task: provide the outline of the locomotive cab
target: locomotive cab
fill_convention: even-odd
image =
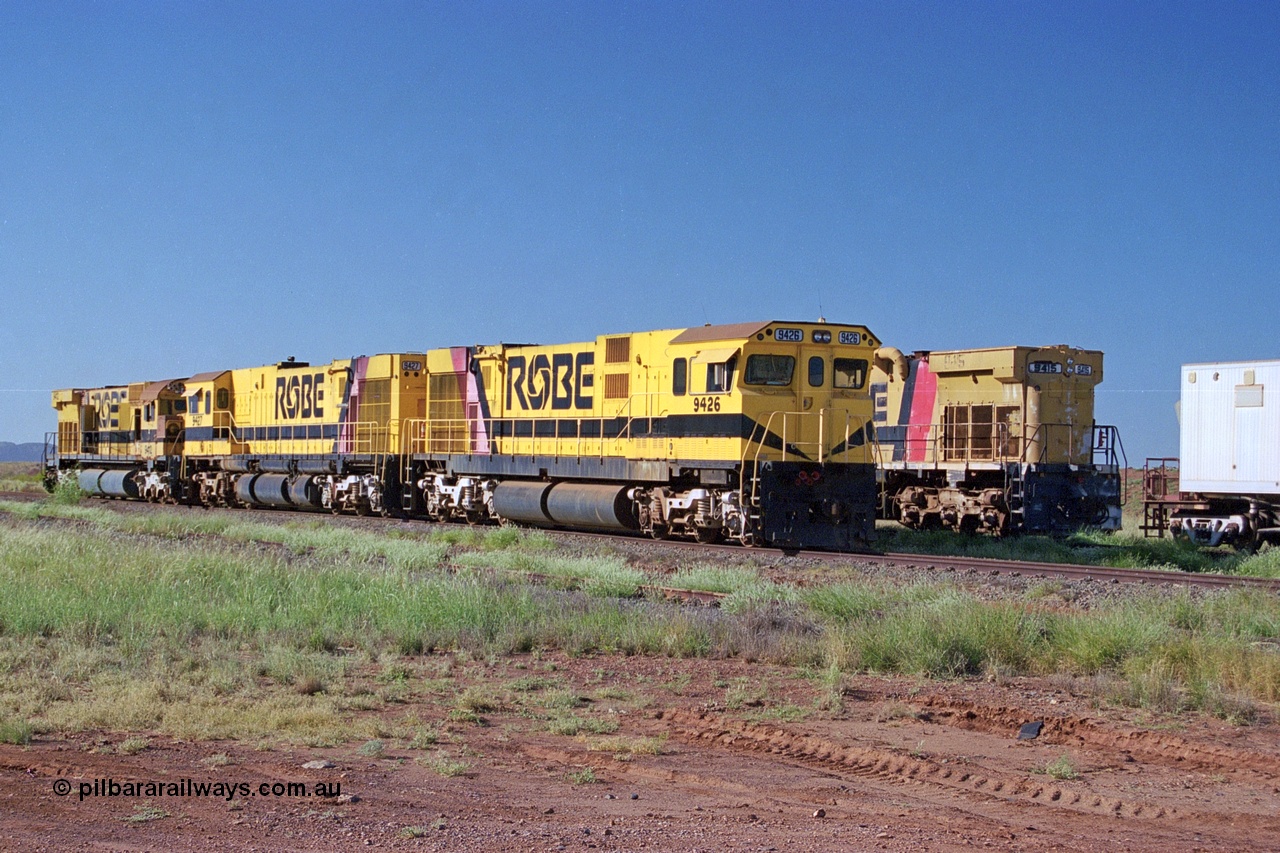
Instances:
[[[707,394],[726,393],[726,399],[698,397],[696,384],[691,402],[695,412],[725,407],[737,414],[740,430],[737,500],[758,541],[783,547],[811,546],[848,549],[870,538],[874,517],[874,473],[868,380],[871,355],[878,343],[865,328],[823,323],[774,323],[735,330],[742,338],[740,348],[709,347],[690,359],[695,366],[704,362]],[[711,344],[712,329],[691,329],[671,340],[673,347]]]

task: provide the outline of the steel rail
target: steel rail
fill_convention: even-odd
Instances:
[[[804,550],[804,558],[835,564],[860,562],[934,571],[982,573],[1012,576],[1053,577],[1075,580],[1135,584],[1176,585],[1207,588],[1251,588],[1280,593],[1280,579],[1153,569],[1140,569],[946,555],[936,555],[881,551],[832,552]],[[770,547],[745,547],[734,544],[709,544],[677,539],[652,540],[638,535],[538,528],[551,536],[597,539],[605,541],[621,539],[674,549],[695,549],[701,553],[723,552],[727,554],[791,556],[798,552]],[[0,496],[21,501],[38,499],[30,493],[13,493]],[[295,512],[295,510],[273,510],[269,508],[254,508],[253,512]],[[382,520],[367,515],[362,521],[373,522]],[[673,590],[680,598],[691,590]]]
[[[800,552],[805,558],[830,563],[869,563],[935,571],[982,573],[1011,576],[1056,577],[1074,580],[1138,584],[1176,585],[1217,588],[1254,588],[1280,593],[1280,579],[1156,569],[1119,568],[1101,566],[960,556],[871,551],[847,552],[804,551]],[[690,541],[669,539],[665,540],[646,540],[652,545],[745,555],[760,554],[795,555],[794,551],[767,547],[744,548],[740,545],[695,543]],[[617,539],[616,534],[575,531],[546,530],[551,535]]]

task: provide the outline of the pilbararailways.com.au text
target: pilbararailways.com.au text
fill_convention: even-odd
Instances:
[[[248,782],[219,782],[199,781],[188,778],[174,781],[118,781],[109,778],[73,783],[65,779],[56,779],[53,784],[54,794],[65,797],[75,791],[80,801],[93,797],[216,797],[230,801],[237,798],[264,797],[313,797],[332,798],[341,796],[341,782],[263,782],[256,785]]]

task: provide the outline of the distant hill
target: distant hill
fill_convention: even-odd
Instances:
[[[31,443],[0,442],[0,462],[39,462],[42,458],[43,445],[37,442]]]

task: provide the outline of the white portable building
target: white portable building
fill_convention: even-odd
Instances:
[[[1280,360],[1183,365],[1181,374],[1180,439],[1181,491],[1225,495],[1280,495]]]

